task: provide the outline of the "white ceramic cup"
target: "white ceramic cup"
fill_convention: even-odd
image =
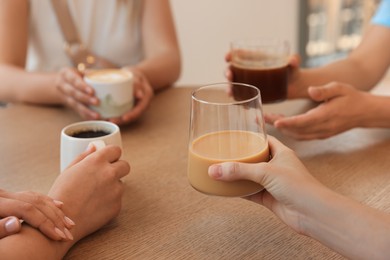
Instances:
[[[88,146],[92,143],[98,150],[109,144],[116,145],[122,148],[122,144],[120,131],[119,127],[115,124],[110,122],[104,121],[84,121],[69,125],[62,129],[61,134],[60,168],[61,172],[71,164],[76,157],[86,150]],[[92,136],[96,137],[82,137],[79,135],[85,135],[86,132],[92,132]],[[95,136],[100,134],[102,136]],[[103,131],[105,134],[104,136]]]
[[[95,91],[95,96],[100,100],[100,104],[97,106],[91,106],[91,108],[100,114],[104,119],[119,117],[128,111],[132,109],[134,104],[133,76],[132,72],[119,69],[103,69],[99,70],[94,70],[87,73],[84,77],[85,82],[91,86]]]

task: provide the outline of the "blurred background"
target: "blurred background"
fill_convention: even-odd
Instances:
[[[242,38],[265,37],[274,37],[288,40],[291,45],[291,52],[301,54],[303,67],[315,67],[344,56],[359,44],[361,37],[373,14],[380,0],[243,0],[199,0],[195,1],[185,0],[171,0],[173,10],[183,58],[183,71],[177,85],[183,85],[206,84],[216,82],[225,81],[224,72],[226,65],[224,57],[229,49],[229,44],[231,40]]]

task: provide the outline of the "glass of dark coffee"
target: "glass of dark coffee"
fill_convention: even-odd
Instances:
[[[252,39],[250,40],[239,40],[231,42],[231,62],[230,67],[233,77],[233,82],[245,83],[256,86],[260,90],[263,104],[284,101],[287,97],[288,73],[288,67],[289,45],[287,41],[276,39]],[[234,92],[234,88],[232,92],[239,96],[239,93]]]

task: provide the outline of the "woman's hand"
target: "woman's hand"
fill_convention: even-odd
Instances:
[[[6,237],[1,240],[0,247],[1,257],[5,259],[62,259],[68,251],[77,241],[98,229],[118,215],[121,208],[121,201],[124,188],[121,178],[128,174],[130,169],[128,163],[119,159],[121,155],[121,149],[116,146],[107,146],[97,151],[94,146],[90,146],[87,150],[75,159],[72,164],[61,173],[55,181],[49,192],[49,196],[65,203],[60,203],[63,211],[74,220],[76,225],[70,230],[69,235],[70,239],[61,243],[49,239],[36,229],[28,225],[23,225],[19,233]],[[0,205],[0,211],[4,208]]]
[[[254,195],[247,197],[248,199],[265,206],[284,222],[298,233],[311,237],[349,259],[387,259],[389,255],[389,213],[375,209],[337,193],[324,186],[311,175],[293,152],[274,138],[269,136],[269,142],[272,158],[268,163],[246,164],[247,163],[230,162],[213,165],[209,167],[209,176],[217,180],[224,181],[249,180],[261,184],[265,189]]]
[[[94,111],[89,108],[90,105],[98,105],[99,101],[94,94],[94,89],[83,81],[83,74],[75,68],[66,67],[60,70],[58,76],[57,80],[56,85],[58,89],[62,95],[63,103],[67,106],[74,110],[83,118],[89,120],[96,119],[100,119],[100,114]]]
[[[273,137],[269,135],[269,142],[272,159],[268,162],[253,164],[230,162],[213,165],[209,167],[209,176],[220,181],[250,180],[260,184],[266,189],[246,198],[266,207],[273,212],[287,224],[299,233],[303,233],[304,229],[301,225],[303,219],[308,209],[314,209],[320,206],[321,199],[315,199],[320,196],[322,190],[326,190],[324,186],[317,181],[307,170],[297,157],[293,151],[285,146]]]
[[[288,96],[287,94],[288,99],[291,99],[307,97],[307,86],[304,86],[301,82],[300,84],[301,78],[301,69],[300,71],[301,60],[300,56],[296,54],[289,56],[288,69]]]
[[[129,173],[130,167],[128,163],[120,159],[121,153],[121,149],[116,146],[107,146],[97,151],[92,145],[87,151],[82,154],[66,169],[59,175],[49,192],[49,196],[55,198],[64,202],[63,211],[73,219],[76,225],[71,231],[74,237],[75,242],[98,229],[107,223],[120,213],[121,206],[121,202],[124,186],[121,179]]]
[[[63,205],[63,203],[41,194],[29,191],[30,192],[8,192],[0,189],[0,217],[4,218],[0,220],[0,238],[19,232],[21,227],[19,219],[40,230],[46,236],[54,240],[70,240],[73,238],[69,234],[69,230],[74,226],[74,222],[70,218],[66,217],[61,209]]]
[[[348,130],[355,127],[362,127],[367,114],[369,114],[370,105],[366,105],[374,96],[366,92],[360,91],[349,85],[334,82],[320,87],[309,87],[308,94],[313,101],[322,102],[316,107],[303,114],[289,117],[285,117],[281,115],[265,115],[266,122],[272,124],[283,133],[296,139],[304,140],[317,139],[324,139]]]
[[[144,112],[148,107],[154,95],[154,91],[148,80],[143,73],[139,70],[135,68],[125,68],[133,73],[133,84],[135,100],[135,106],[129,111],[120,117],[108,119],[112,122],[118,125],[124,125],[132,122],[138,119]]]

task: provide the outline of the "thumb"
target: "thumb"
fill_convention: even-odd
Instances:
[[[19,219],[15,217],[8,217],[0,220],[0,239],[9,235],[11,235],[19,232],[21,228],[21,225]]]
[[[229,162],[224,163],[211,165],[208,171],[209,176],[214,179],[226,181],[245,180],[250,180],[257,183],[262,184],[266,172],[264,168],[267,163],[261,163],[253,164],[249,163]]]
[[[335,82],[333,82],[323,86],[311,87],[308,88],[308,93],[311,98],[315,101],[325,101],[345,94],[348,88],[347,85]]]
[[[88,156],[89,155],[95,152],[100,147],[96,147],[96,144],[92,142],[88,145],[88,146],[86,150],[75,158],[70,164],[67,168],[69,168],[78,163]]]
[[[262,186],[266,186],[267,178],[270,172],[274,172],[277,170],[271,166],[269,162],[251,163],[227,162],[224,163],[216,164],[209,166],[208,173],[211,178],[218,180],[228,181],[241,180],[243,179],[252,181],[261,184]],[[273,136],[268,136],[268,141],[270,150],[270,154],[275,158],[284,150],[289,150],[289,148],[284,145]],[[273,160],[272,158],[270,162]]]

